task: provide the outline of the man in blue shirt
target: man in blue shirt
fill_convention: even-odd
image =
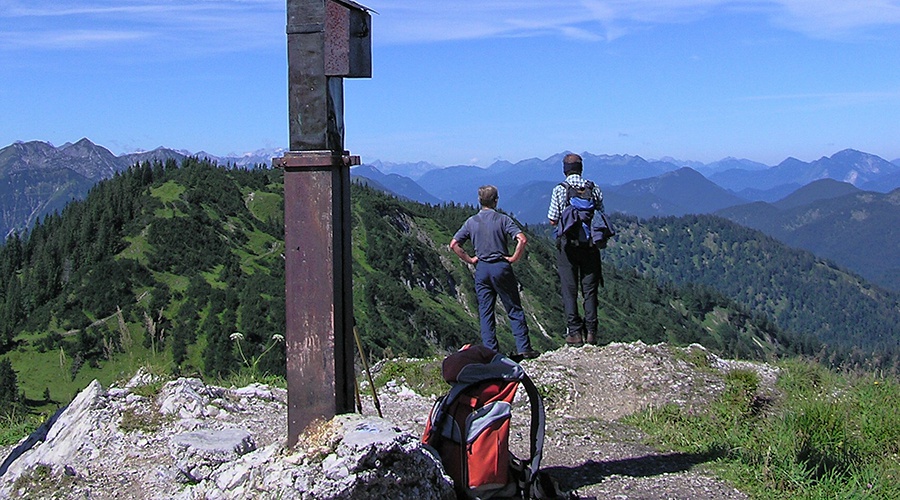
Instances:
[[[536,357],[540,354],[532,349],[516,278],[511,265],[522,257],[527,240],[525,235],[509,216],[497,212],[498,192],[496,187],[487,185],[479,188],[478,194],[481,211],[467,220],[452,238],[449,247],[464,262],[475,265],[475,289],[479,307],[480,325],[483,344],[494,351],[500,351],[496,336],[495,302],[498,295],[507,312],[517,349],[515,357],[527,359]],[[475,257],[469,256],[460,245],[471,238],[475,251]],[[516,239],[517,245],[511,257],[508,250],[508,239]]]
[[[566,343],[575,348],[585,343],[596,344],[598,303],[597,296],[598,286],[601,281],[601,259],[599,249],[592,241],[581,242],[577,239],[568,238],[565,234],[558,234],[558,273],[561,281],[562,299],[567,321]],[[582,177],[583,167],[582,158],[576,154],[567,154],[563,160],[563,171],[566,176],[565,183],[575,188],[583,189],[589,183],[594,186],[591,191],[595,210],[604,213],[602,193],[598,186]],[[560,184],[553,189],[547,216],[551,225],[557,226],[568,203],[566,185]],[[580,287],[582,293],[584,314],[583,319],[579,312],[577,300]],[[601,217],[596,213],[595,218]]]

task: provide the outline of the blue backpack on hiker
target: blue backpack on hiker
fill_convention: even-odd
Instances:
[[[559,222],[557,237],[565,237],[567,242],[582,245],[594,245],[601,249],[606,247],[609,240],[616,234],[605,214],[601,212],[599,216],[595,217],[596,208],[593,195],[594,185],[592,181],[587,181],[580,189],[565,182],[559,184],[566,189],[566,196],[564,208]]]

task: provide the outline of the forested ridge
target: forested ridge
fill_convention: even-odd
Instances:
[[[715,213],[741,225],[759,230],[791,246],[808,250],[818,255],[835,261],[861,275],[872,282],[895,292],[900,292],[900,188],[888,193],[860,191],[849,184],[823,179],[807,186],[788,198],[772,204],[759,202],[731,207]]]
[[[11,237],[0,254],[0,269],[6,288],[2,304],[2,340],[6,349],[31,345],[41,350],[63,349],[76,361],[71,371],[78,372],[78,360],[93,364],[126,347],[121,342],[131,334],[109,317],[117,314],[130,328],[154,329],[156,338],[143,336],[145,346],[159,351],[164,345],[174,352],[174,367],[185,365],[185,348],[196,340],[197,334],[216,325],[232,331],[241,328],[256,331],[253,323],[267,317],[272,325],[283,321],[283,303],[259,300],[261,290],[283,288],[283,266],[276,265],[282,224],[278,210],[251,210],[264,205],[264,194],[274,195],[280,185],[270,186],[269,172],[221,168],[192,158],[179,167],[175,162],[144,164],[95,185],[86,201],[70,203],[61,214],[45,217],[25,238]],[[282,331],[268,325],[253,336]],[[218,368],[225,371],[233,364],[226,357]]]
[[[85,200],[71,203],[60,213],[42,219],[28,235],[10,237],[0,250],[0,348],[18,374],[18,382],[32,405],[64,401],[94,377],[106,383],[132,374],[137,366],[152,364],[174,374],[223,378],[252,362],[264,373],[284,374],[283,344],[277,338],[284,333],[283,193],[282,172],[262,167],[246,170],[190,158],[177,165],[174,161],[140,164],[96,185]],[[471,270],[446,248],[453,233],[476,208],[457,204],[434,206],[402,201],[370,188],[354,185],[351,192],[354,315],[366,354],[374,360],[399,355],[423,356],[458,348],[461,344],[480,341]],[[682,286],[642,276],[642,267],[611,256],[642,252],[625,232],[606,253],[605,287],[601,289],[601,341],[698,342],[727,357],[758,358],[775,355],[820,353],[821,347],[813,336],[794,334],[709,286]],[[526,314],[536,347],[544,351],[563,345],[564,327],[553,245],[537,228],[525,228],[531,238],[524,258],[514,266],[521,283]],[[513,345],[502,307],[497,307],[501,347],[510,351]],[[685,253],[666,258],[691,259],[693,254]]]
[[[803,335],[813,336],[830,346],[825,354],[835,363],[896,369],[900,360],[900,294],[873,285],[856,275],[808,252],[791,248],[760,232],[712,215],[691,215],[643,220],[621,216],[615,218],[618,233],[616,245],[605,253],[609,262],[663,282],[708,287],[770,318],[782,328]]]
[[[463,342],[478,342],[477,306],[471,270],[446,249],[446,244],[465,219],[476,212],[476,207],[453,204],[434,206],[402,201],[378,191],[360,186],[354,193],[354,265],[354,291],[365,290],[362,298],[354,296],[356,317],[371,342],[395,349],[397,332],[409,331],[409,325],[415,323],[412,340],[415,345],[406,345],[404,352],[452,348]],[[605,286],[600,289],[600,342],[643,340],[649,343],[665,341],[680,345],[699,342],[716,351],[737,357],[759,359],[771,355],[815,353],[820,347],[813,337],[801,337],[778,329],[774,323],[707,287],[664,284],[640,276],[633,270],[604,265]],[[526,225],[525,232],[531,235],[525,257],[513,266],[522,287],[523,301],[533,339],[540,350],[562,346],[565,327],[556,269],[556,250],[552,241]],[[514,343],[504,317],[498,316],[501,348],[511,350]],[[384,299],[388,289],[393,291],[392,300]],[[432,318],[422,323],[415,318]],[[381,307],[393,303],[393,308]]]

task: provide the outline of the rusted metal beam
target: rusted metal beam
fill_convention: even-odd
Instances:
[[[343,94],[343,76],[370,76],[371,63],[358,60],[369,56],[369,17],[364,8],[347,0],[287,0],[288,100],[290,152],[272,162],[284,169],[285,203],[286,341],[288,398],[288,446],[293,446],[304,429],[314,421],[353,411],[355,382],[353,355],[352,269],[350,223],[350,166],[359,164],[359,158],[344,151]]]
[[[314,152],[308,152],[301,154],[294,152],[288,152],[282,157],[274,159],[273,166],[277,168],[285,168],[290,169],[294,167],[300,168],[309,167],[324,167],[351,166],[360,165],[360,157],[356,155],[350,155],[345,150],[344,154],[336,158],[332,151],[327,151],[322,154],[317,154]]]
[[[314,421],[354,410],[353,329],[349,207],[349,167],[342,156],[324,152],[289,153],[285,158],[285,203],[286,327],[286,341],[288,396],[288,443],[291,447],[305,428]]]

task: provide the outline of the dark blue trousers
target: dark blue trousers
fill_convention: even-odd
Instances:
[[[495,351],[500,351],[496,336],[496,329],[495,306],[496,300],[498,296],[507,312],[518,352],[526,352],[531,350],[529,335],[518,287],[518,283],[510,263],[505,260],[491,263],[478,260],[475,271],[475,289],[478,303],[482,341],[485,346]]]
[[[558,271],[560,278],[563,304],[566,315],[568,335],[573,336],[588,334],[596,334],[598,326],[598,302],[597,295],[601,277],[601,257],[598,249],[594,246],[580,246],[576,244],[567,244],[563,243],[558,254]],[[577,299],[580,288],[583,300],[583,319],[580,314]]]

